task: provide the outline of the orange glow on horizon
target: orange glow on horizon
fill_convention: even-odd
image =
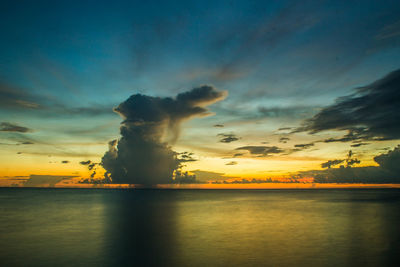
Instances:
[[[69,183],[70,184],[62,183],[57,183],[54,187],[44,186],[36,186],[39,188],[81,188],[104,189],[176,189],[334,189],[367,188],[400,188],[400,184],[357,184],[345,183],[341,184],[335,183],[260,183],[238,184],[214,184],[210,183],[202,184],[162,184],[146,187],[146,186],[131,184],[91,184]],[[12,186],[9,184],[0,184],[0,187],[23,187],[22,185],[16,186]]]

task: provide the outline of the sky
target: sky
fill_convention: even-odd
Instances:
[[[400,1],[366,1],[75,1],[3,1],[0,5],[0,152],[0,185],[69,184],[97,182],[139,184],[207,182],[219,183],[306,182],[329,183],[399,183],[400,143],[400,64]]]

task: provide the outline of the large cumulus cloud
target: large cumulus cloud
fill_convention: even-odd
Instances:
[[[376,81],[369,85],[357,89],[354,94],[336,99],[336,103],[323,109],[313,117],[305,122],[303,126],[295,130],[295,132],[305,131],[312,134],[328,130],[342,130],[347,132],[342,138],[332,138],[325,141],[328,142],[345,142],[361,140],[393,140],[400,139],[400,70],[396,70],[381,79]]]
[[[179,135],[181,122],[194,117],[205,116],[211,113],[205,108],[211,104],[223,99],[228,93],[216,90],[214,87],[205,85],[177,95],[175,98],[167,97],[155,97],[138,94],[133,95],[113,110],[121,115],[124,120],[121,124],[120,131],[122,138],[109,142],[109,149],[102,158],[102,165],[106,171],[106,178],[115,183],[153,184],[168,183],[172,182],[173,172],[179,168],[184,160],[179,158],[179,154],[173,151],[170,146],[176,141]]]

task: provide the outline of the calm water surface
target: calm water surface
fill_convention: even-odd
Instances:
[[[118,190],[96,189],[12,189],[0,188],[0,266],[296,266],[400,266],[400,191],[395,189],[323,190]]]

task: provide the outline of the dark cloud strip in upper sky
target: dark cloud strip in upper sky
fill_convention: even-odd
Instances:
[[[298,128],[293,132],[306,132],[313,134],[329,130],[347,131],[347,134],[341,138],[333,138],[325,140],[325,142],[334,142],[338,141],[345,142],[359,140],[395,140],[400,139],[400,69],[390,73],[384,77],[366,86],[358,88],[354,94],[336,99],[335,104],[324,108],[310,119],[306,120],[303,126]]]

